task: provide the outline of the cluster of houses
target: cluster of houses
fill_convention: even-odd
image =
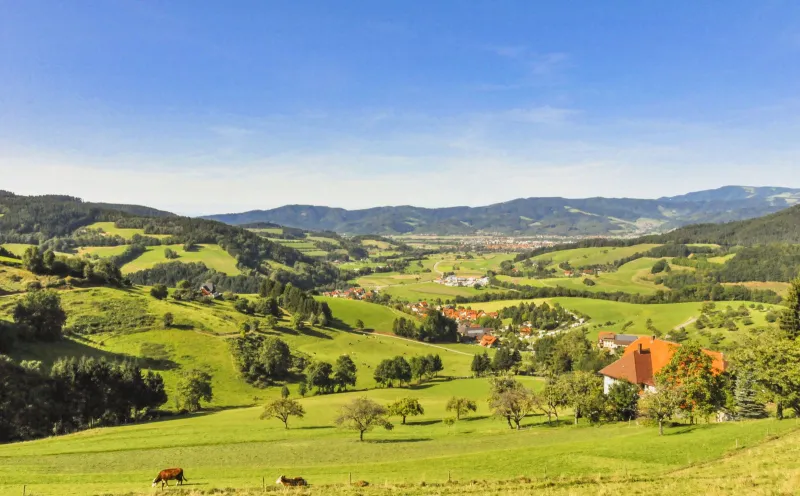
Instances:
[[[369,290],[359,287],[354,287],[343,290],[336,290],[323,293],[323,296],[356,300],[368,300],[374,298],[378,291],[376,290]]]
[[[489,277],[461,277],[453,275],[450,275],[442,278],[438,278],[433,282],[447,286],[460,287],[471,287],[476,285],[485,286],[489,284]]]
[[[607,395],[612,385],[621,381],[627,381],[637,385],[645,391],[656,391],[655,377],[670,361],[675,352],[680,348],[680,344],[658,339],[653,336],[632,336],[637,338],[630,342],[629,335],[616,335],[614,338],[600,338],[600,346],[606,348],[612,345],[618,348],[624,348],[622,357],[618,360],[599,371],[604,381],[604,391]],[[722,353],[711,351],[703,350],[712,360],[712,367],[715,373],[723,373],[727,368],[727,364]],[[624,336],[623,340],[617,338]]]
[[[459,322],[474,322],[484,317],[496,318],[499,316],[498,312],[486,312],[479,310],[468,309],[463,307],[445,306],[441,310],[445,316]]]

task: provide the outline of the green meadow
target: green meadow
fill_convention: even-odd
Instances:
[[[109,235],[117,235],[129,241],[134,235],[138,234],[142,236],[146,236],[161,239],[169,237],[169,235],[155,234],[145,234],[144,229],[126,228],[118,228],[114,222],[97,222],[87,226],[86,229],[101,230]]]
[[[218,245],[214,244],[198,244],[190,251],[186,251],[182,245],[149,246],[143,254],[122,267],[122,272],[126,274],[151,268],[158,264],[173,262],[181,262],[185,263],[200,262],[204,263],[207,267],[232,276],[240,274],[235,258]],[[164,255],[165,248],[170,248],[178,254],[178,259],[167,259]]]
[[[476,289],[472,287],[455,287],[447,286],[433,282],[421,282],[408,284],[388,286],[381,289],[381,291],[389,294],[393,297],[404,301],[413,302],[424,300],[450,300],[457,296],[461,296],[468,297],[477,295],[483,292],[505,292],[510,290],[493,288],[481,289]]]
[[[86,254],[91,255],[95,255],[101,258],[106,258],[121,255],[128,247],[128,245],[121,245],[117,246],[88,247],[79,247],[77,250],[77,255],[82,256]]]
[[[554,264],[557,265],[563,262],[568,262],[574,267],[578,268],[585,266],[607,264],[628,257],[637,253],[645,252],[660,245],[656,244],[639,244],[626,247],[597,247],[570,249],[544,254],[535,257],[531,260],[540,261],[550,261]]]
[[[304,476],[313,485],[343,484],[350,480],[368,480],[374,485],[447,482],[448,477],[460,481],[550,477],[558,482],[581,477],[654,477],[694,465],[705,464],[742,449],[755,449],[767,439],[788,434],[798,428],[795,422],[767,420],[738,423],[682,425],[667,428],[662,438],[654,427],[623,423],[599,426],[569,425],[568,411],[561,412],[563,426],[549,427],[541,415],[527,417],[521,431],[510,430],[504,421],[490,417],[486,401],[489,383],[485,378],[436,382],[417,388],[395,388],[300,398],[307,415],[302,419],[291,419],[288,431],[278,420],[259,420],[260,407],[226,410],[167,421],[91,430],[72,435],[0,446],[0,495],[19,495],[24,484],[29,494],[48,495],[120,494],[132,491],[147,493],[153,477],[164,467],[182,466],[189,481],[183,490],[196,489],[206,492],[221,488],[260,489],[262,477],[272,486],[279,475]],[[339,430],[332,425],[338,410],[348,400],[362,395],[384,404],[405,396],[417,397],[425,410],[425,415],[410,418],[405,426],[396,418],[393,431],[377,430],[366,433],[364,442],[359,442],[357,433]],[[446,400],[454,395],[475,399],[479,410],[451,427],[444,424]],[[541,384],[535,379],[522,379],[535,389]]]
[[[21,257],[28,248],[35,245],[24,244],[18,243],[5,243],[1,246],[15,255]]]

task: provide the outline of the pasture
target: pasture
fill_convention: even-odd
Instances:
[[[567,262],[574,267],[578,268],[586,266],[607,264],[628,257],[637,253],[642,253],[661,245],[655,244],[638,244],[633,246],[623,247],[597,247],[570,249],[539,255],[531,259],[538,262],[549,261],[555,265],[565,262]]]
[[[692,324],[701,314],[702,303],[693,302],[689,303],[659,304],[645,305],[594,299],[560,297],[547,299],[498,301],[482,303],[471,303],[469,307],[486,311],[495,311],[524,302],[534,301],[537,305],[546,302],[551,305],[558,303],[565,308],[589,315],[591,319],[588,323],[588,339],[595,339],[600,331],[610,331],[641,335],[649,335],[653,333],[647,329],[647,319],[652,319],[653,326],[664,334],[675,328],[684,327],[691,337],[697,339],[701,344],[709,345],[708,337],[700,335]],[[723,344],[739,341],[747,335],[747,328],[739,321],[735,332],[722,329],[708,329],[709,332],[721,335],[724,339]],[[753,327],[762,327],[768,325],[766,321],[766,311],[758,311],[750,309]],[[735,309],[742,303],[749,305],[749,302],[717,302],[717,309],[724,310],[729,304]],[[775,308],[771,305],[764,305],[766,309]]]
[[[164,376],[168,393],[173,393],[180,373],[188,368],[200,368],[212,373],[215,398],[210,406],[223,407],[250,405],[268,393],[250,386],[240,379],[232,361],[227,339],[238,336],[243,323],[255,319],[235,311],[231,302],[215,301],[210,306],[194,302],[181,302],[170,299],[156,300],[148,295],[148,287],[129,290],[98,288],[64,291],[61,296],[68,319],[65,327],[75,333],[75,338],[47,344],[19,343],[11,356],[17,360],[38,359],[48,367],[60,356],[95,356],[113,360],[136,359],[144,366],[158,371]],[[384,358],[400,355],[410,356],[440,353],[445,366],[444,375],[463,377],[468,375],[473,353],[484,351],[480,347],[455,344],[440,347],[378,334],[366,335],[344,329],[311,327],[298,331],[291,329],[288,316],[284,316],[275,329],[268,329],[261,318],[261,334],[276,336],[284,340],[293,351],[305,354],[311,359],[333,362],[342,354],[349,354],[359,367],[357,388],[374,387],[373,368]],[[364,320],[368,327],[390,334],[393,319],[403,314],[387,307],[363,302],[321,298],[330,302],[335,318],[341,320],[345,326],[353,326],[358,318]],[[1,300],[0,315],[9,318],[15,296]],[[171,328],[163,327],[162,316],[168,312],[174,314],[174,322]]]
[[[142,255],[122,267],[122,272],[126,274],[151,268],[158,264],[174,262],[190,263],[195,262],[202,262],[209,268],[233,276],[240,274],[235,258],[218,245],[214,244],[200,244],[190,251],[186,251],[182,245],[148,246]],[[178,259],[167,259],[164,255],[165,248],[170,248],[178,254]]]
[[[77,255],[82,256],[86,254],[95,255],[101,258],[106,258],[121,255],[128,247],[128,245],[120,245],[118,246],[83,247],[79,247],[77,250]]]
[[[25,244],[17,243],[5,243],[1,245],[1,246],[13,254],[21,257],[28,248],[36,245]]]
[[[538,479],[546,476],[561,482],[572,478],[617,477],[656,477],[687,467],[707,463],[744,448],[755,449],[768,438],[789,435],[797,428],[795,422],[769,420],[719,424],[679,425],[667,428],[665,437],[658,436],[656,428],[624,423],[595,426],[588,425],[549,427],[541,415],[527,417],[522,431],[509,430],[505,422],[491,417],[487,406],[488,386],[486,378],[433,382],[418,388],[395,388],[300,398],[307,415],[302,419],[291,418],[288,431],[276,420],[259,420],[260,407],[226,410],[159,422],[92,430],[60,437],[0,446],[0,495],[18,495],[25,483],[29,494],[48,495],[118,494],[131,492],[148,493],[151,480],[162,467],[182,466],[190,483],[182,490],[198,489],[206,492],[218,488],[260,489],[262,476],[270,483],[280,474],[304,476],[313,485],[346,483],[349,477],[368,480],[374,485],[447,481],[448,475],[455,480],[505,480],[525,476]],[[356,432],[334,429],[333,420],[343,403],[362,395],[384,404],[405,396],[417,397],[425,410],[424,416],[409,418],[406,426],[394,417],[395,430],[368,432],[360,443]],[[441,420],[451,415],[443,409],[448,398],[455,395],[474,399],[479,410],[449,428]],[[521,378],[531,387],[539,387],[539,380]],[[569,424],[568,411],[562,411],[563,424]]]
[[[129,241],[134,235],[138,234],[142,236],[146,236],[161,239],[167,238],[171,235],[157,234],[145,234],[144,229],[126,228],[118,228],[114,222],[96,222],[82,229],[99,230],[109,235],[117,235]]]
[[[381,289],[381,291],[389,294],[396,299],[404,301],[413,302],[424,300],[435,300],[440,299],[443,301],[451,300],[458,296],[463,296],[467,297],[477,295],[483,292],[493,292],[491,293],[510,291],[506,290],[493,288],[483,289],[476,289],[472,287],[460,287],[448,286],[432,282],[421,282],[408,284],[387,286]]]
[[[618,292],[635,293],[649,295],[665,288],[654,283],[655,276],[650,273],[653,264],[659,259],[649,258],[641,258],[621,266],[616,272],[602,272],[598,276],[588,275],[579,275],[575,277],[560,277],[540,279],[533,279],[498,275],[499,280],[519,285],[527,285],[535,287],[562,287],[579,291],[600,292]],[[584,283],[584,279],[589,279],[596,284],[588,285]],[[683,270],[683,267],[674,266],[673,270]]]

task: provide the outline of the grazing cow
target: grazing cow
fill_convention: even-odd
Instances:
[[[164,485],[168,485],[168,480],[177,480],[179,485],[182,485],[184,481],[188,482],[188,479],[185,478],[184,473],[182,468],[172,468],[160,471],[158,475],[154,480],[152,486],[155,487],[160,481],[163,490]]]
[[[281,485],[288,487],[293,486],[307,486],[307,482],[301,477],[287,478],[283,475],[278,479],[277,478],[276,484]]]

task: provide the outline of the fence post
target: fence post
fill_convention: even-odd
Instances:
[[[24,485],[23,488],[23,496],[26,496],[26,487],[28,486]]]
[[[262,491],[265,492],[266,492],[265,476],[262,476]]]
[[[451,472],[452,471],[448,470],[448,483],[451,482]]]
[[[352,474],[350,471],[348,474],[349,485],[352,485]]]

